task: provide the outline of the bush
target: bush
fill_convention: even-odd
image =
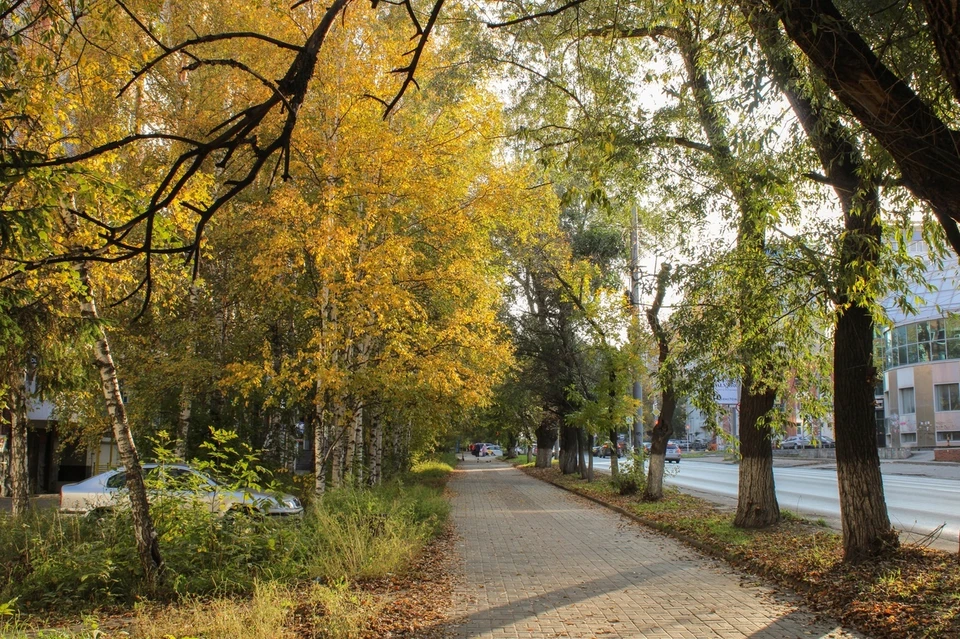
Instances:
[[[159,590],[147,592],[134,544],[129,510],[121,509],[98,518],[69,516],[49,511],[34,512],[18,520],[0,514],[0,603],[17,598],[16,608],[27,611],[55,610],[59,613],[105,608],[123,608],[144,597],[159,601],[187,601],[194,597],[250,595],[269,582],[300,582],[313,578],[328,583],[377,577],[402,571],[424,544],[444,527],[450,508],[440,489],[452,470],[449,464],[423,460],[399,480],[374,488],[333,490],[309,509],[301,520],[280,518],[224,517],[211,513],[198,502],[186,508],[181,501],[158,500],[150,506],[167,569]]]
[[[645,455],[642,450],[639,452],[635,451],[629,454],[630,464],[625,467],[621,466],[620,471],[617,477],[612,479],[611,482],[615,489],[622,495],[632,495],[641,492],[645,489],[646,481],[646,476],[644,472],[644,463]]]

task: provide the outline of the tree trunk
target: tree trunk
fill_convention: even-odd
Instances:
[[[761,528],[776,524],[780,521],[779,505],[776,497],[773,470],[773,459],[770,435],[772,431],[768,423],[757,425],[759,421],[772,410],[777,392],[771,389],[757,390],[750,378],[744,380],[740,408],[740,461],[737,510],[734,525],[743,528]]]
[[[191,387],[187,382],[182,386],[179,402],[177,440],[174,452],[177,459],[186,460],[187,450],[187,441],[191,416],[192,402],[192,396]]]
[[[612,428],[607,432],[611,443],[610,458],[611,462],[610,463],[611,475],[615,480],[619,475],[619,442],[617,430]]]
[[[867,310],[859,306],[851,306],[838,317],[835,335],[834,360],[835,364],[834,391],[838,480],[845,560],[854,561],[887,553],[898,544],[896,532],[891,527],[885,502],[876,441],[876,427],[873,415],[867,415],[861,407],[874,401],[874,384],[876,373],[872,365],[872,318]]]
[[[342,486],[344,477],[344,459],[343,455],[344,443],[344,437],[347,427],[344,421],[344,413],[343,402],[341,398],[334,408],[332,417],[333,421],[331,432],[333,433],[333,440],[330,444],[331,471],[331,487],[338,488]]]
[[[581,477],[589,482],[593,482],[593,460],[591,440],[593,435],[588,436],[585,429],[580,428],[579,433],[580,463]]]
[[[10,437],[10,472],[12,517],[16,518],[23,517],[29,509],[29,479],[27,446],[28,432],[28,424],[26,404],[26,377],[24,369],[19,369],[17,378],[9,394],[10,399],[9,408],[11,432]]]
[[[659,315],[670,279],[672,267],[669,263],[664,263],[657,275],[655,296],[652,304],[646,312],[647,320],[657,344],[658,352],[658,376],[661,389],[661,411],[652,431],[647,480],[643,497],[647,501],[659,501],[663,495],[663,483],[666,446],[673,429],[672,421],[677,405],[677,399],[672,370],[668,364],[670,349],[670,335],[663,327]]]
[[[362,486],[364,482],[364,445],[365,439],[363,425],[363,406],[357,406],[354,412],[353,424],[354,428],[353,436],[355,443],[354,459],[353,463],[355,471],[352,475],[354,484],[358,486]]]
[[[643,497],[644,501],[659,501],[663,496],[663,480],[665,468],[665,455],[667,444],[673,429],[672,417],[676,410],[677,400],[671,384],[669,389],[664,389],[661,393],[662,408],[658,419],[652,431],[647,480]]]
[[[326,477],[330,466],[329,431],[329,424],[327,419],[326,402],[321,382],[318,380],[316,384],[316,409],[314,432],[314,451],[315,493],[319,498],[324,495],[326,487]]]
[[[78,268],[84,291],[81,298],[81,316],[94,327],[98,338],[94,346],[95,364],[99,372],[108,415],[111,421],[115,440],[126,472],[126,484],[131,502],[131,512],[137,549],[147,584],[152,588],[163,573],[164,565],[160,552],[157,535],[151,517],[139,457],[129,425],[119,385],[116,368],[110,350],[108,338],[101,323],[93,296],[86,264],[81,263]]]
[[[179,402],[177,441],[175,449],[175,455],[178,459],[187,460],[187,443],[189,435],[192,404],[194,393],[193,371],[188,372],[181,373],[184,377]],[[189,288],[187,315],[188,323],[188,331],[186,349],[188,356],[191,369],[197,349],[197,339],[196,332],[198,287],[194,281]]]
[[[537,451],[535,468],[547,468],[551,467],[552,450],[557,440],[557,430],[554,418],[546,416],[536,430],[537,444]]]
[[[382,462],[383,440],[383,430],[382,415],[376,414],[372,421],[371,445],[370,458],[370,485],[375,486],[380,485],[382,481]]]
[[[563,424],[560,429],[561,435],[560,444],[561,448],[560,453],[560,469],[562,474],[566,475],[576,473],[578,469],[577,444],[578,435],[576,427]]]

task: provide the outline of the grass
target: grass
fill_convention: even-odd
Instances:
[[[130,531],[129,514],[121,512],[97,521],[38,511],[19,521],[0,515],[0,637],[111,637],[99,621],[113,619],[143,637],[284,637],[317,636],[348,639],[359,635],[378,611],[378,600],[363,593],[368,581],[404,575],[429,543],[445,529],[450,507],[442,492],[452,470],[451,460],[421,460],[404,476],[374,489],[344,489],[331,491],[299,520],[223,519],[190,509],[176,508],[155,514],[167,571],[161,588],[149,592],[142,582]],[[74,625],[67,634],[43,627]],[[77,617],[85,618],[87,626],[76,627]]]
[[[730,561],[739,567],[794,589],[816,610],[827,612],[843,623],[879,639],[960,637],[960,558],[947,553],[914,546],[904,546],[885,559],[853,565],[842,562],[842,539],[838,534],[826,528],[824,520],[810,521],[786,510],[779,526],[763,530],[741,530],[733,526],[733,514],[721,511],[704,500],[667,488],[663,500],[653,503],[641,502],[638,497],[623,497],[616,491],[606,475],[589,483],[574,476],[563,476],[555,469],[523,468],[530,474],[630,512],[645,524],[677,537],[707,552]]]

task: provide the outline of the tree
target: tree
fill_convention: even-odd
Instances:
[[[830,0],[771,0],[767,4],[775,11],[788,35],[804,53],[839,100],[893,158],[901,174],[900,183],[931,207],[954,250],[960,253],[960,133],[950,125],[955,121],[960,92],[960,16],[955,4],[946,0],[924,0],[915,5],[896,3],[867,16],[856,16],[864,26],[858,29]],[[916,18],[916,29],[907,40],[911,42],[910,63],[936,67],[934,73],[898,74],[889,53],[883,53],[892,39],[882,37],[876,43],[870,43],[871,20],[881,20],[893,10]],[[916,40],[917,33],[925,35],[926,39]],[[931,78],[932,87],[922,81]],[[921,84],[917,87],[911,86],[911,80]],[[952,93],[952,102],[943,97]]]
[[[836,328],[834,336],[834,417],[836,426],[838,481],[840,489],[845,559],[854,560],[883,553],[897,544],[887,513],[875,440],[874,407],[875,370],[873,364],[874,315],[878,294],[875,280],[881,250],[880,235],[881,229],[878,181],[868,166],[851,131],[828,109],[818,105],[799,91],[806,81],[779,32],[776,17],[759,2],[742,2],[741,6],[770,65],[773,78],[790,103],[823,167],[825,182],[833,187],[842,209],[845,231],[840,239],[837,290],[829,291],[836,304]]]
[[[670,279],[671,266],[665,262],[657,275],[654,301],[645,313],[657,347],[658,374],[657,379],[661,397],[660,412],[652,432],[648,475],[643,498],[648,501],[657,501],[662,499],[665,456],[668,440],[673,433],[673,417],[677,407],[677,391],[674,379],[674,363],[670,357],[672,337],[661,321],[659,315]]]

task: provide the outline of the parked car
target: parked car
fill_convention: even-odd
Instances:
[[[783,440],[780,444],[780,449],[803,449],[811,446],[811,441],[809,437],[798,435],[790,437]]]
[[[504,453],[499,445],[487,445],[487,455],[502,457]]]
[[[821,447],[826,448],[835,448],[836,444],[834,439],[830,437],[825,435],[821,435],[818,440]]]
[[[600,446],[594,447],[594,451],[593,454],[601,458],[605,458],[610,457],[613,451],[613,448],[609,442]],[[623,448],[618,446],[617,449],[617,457],[623,457],[624,453]]]
[[[188,502],[194,498],[207,506],[211,512],[222,513],[241,511],[273,516],[301,516],[304,510],[301,503],[295,496],[287,494],[274,494],[248,489],[230,489],[222,486],[209,476],[185,464],[144,464],[143,469],[147,483],[162,486],[157,489],[147,489],[152,499],[169,497]],[[126,489],[126,473],[122,467],[93,476],[81,482],[64,485],[60,491],[60,510],[65,513],[86,514],[111,510],[127,502]]]
[[[668,443],[665,454],[665,461],[679,464],[682,456],[681,448],[675,443]]]

